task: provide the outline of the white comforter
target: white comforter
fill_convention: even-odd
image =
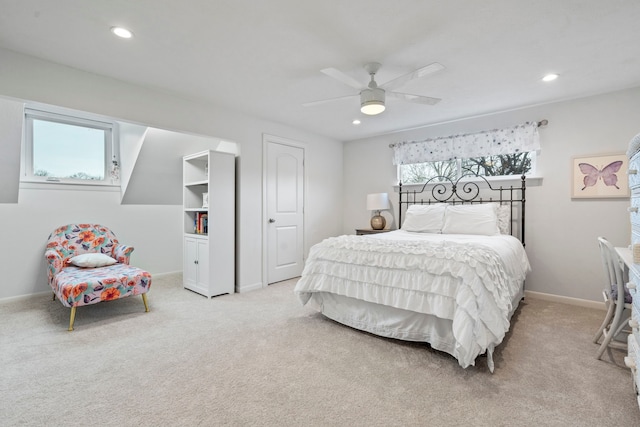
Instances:
[[[455,346],[452,354],[463,368],[473,365],[476,357],[488,350],[489,355],[502,340],[509,327],[513,298],[520,293],[524,279],[530,268],[526,253],[517,239],[508,235],[492,236],[450,235],[415,233],[400,230],[392,232],[365,236],[346,235],[327,239],[312,247],[301,278],[294,289],[305,305],[313,292],[328,292],[406,310],[433,315],[452,320]]]

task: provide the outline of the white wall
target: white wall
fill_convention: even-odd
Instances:
[[[342,227],[342,143],[276,123],[254,118],[209,104],[180,98],[165,93],[80,71],[0,48],[0,96],[39,102],[100,114],[131,122],[165,129],[215,137],[235,142],[241,146],[241,155],[237,163],[237,289],[262,286],[262,134],[266,133],[298,141],[306,146],[307,205],[305,250],[320,239],[341,233]],[[0,298],[47,290],[42,261],[43,247],[49,232],[58,225],[76,220],[101,222],[115,230],[121,240],[136,246],[132,261],[154,273],[181,270],[181,219],[179,206],[139,205],[120,205],[116,198],[120,193],[50,192],[45,196],[41,190],[21,190],[18,204],[0,204],[0,233],[3,237],[0,252]],[[0,150],[4,150],[5,141],[0,141]],[[149,227],[149,218],[155,218]]]
[[[18,200],[18,185],[20,173],[20,157],[21,149],[20,145],[12,144],[8,141],[21,141],[23,129],[22,120],[24,116],[24,104],[13,100],[6,100],[0,108],[0,129],[2,129],[2,136],[0,139],[0,146],[2,150],[0,157],[0,203],[16,203]]]
[[[207,150],[217,150],[222,143],[218,138],[204,137],[187,134],[183,132],[174,132],[156,128],[137,126],[145,130],[140,141],[131,141],[136,135],[131,135],[132,125],[126,126],[120,125],[120,129],[124,128],[129,132],[120,140],[122,169],[121,178],[128,178],[126,189],[123,181],[121,204],[169,204],[178,205],[182,203],[183,187],[182,158],[187,155]],[[234,148],[233,155],[238,154],[234,143],[226,143],[228,147]],[[124,141],[127,154],[122,150]],[[127,169],[130,169],[130,175],[126,176]]]
[[[392,211],[386,212],[388,222],[397,216],[397,193],[393,193],[393,185],[397,184],[396,169],[391,163],[392,152],[387,144],[404,140],[413,140],[506,127],[527,121],[549,120],[549,125],[540,129],[542,149],[537,164],[537,174],[543,177],[542,185],[527,188],[526,248],[533,270],[526,280],[526,290],[601,302],[601,292],[604,286],[604,276],[596,241],[597,236],[606,236],[616,247],[629,245],[630,225],[627,211],[628,199],[572,200],[570,187],[572,158],[576,156],[625,153],[630,139],[640,132],[640,87],[628,90],[479,117],[371,138],[346,143],[344,153],[344,232],[353,234],[355,228],[366,228],[371,214],[365,209],[366,193],[389,192],[392,200]],[[619,179],[627,179],[623,173]],[[398,227],[393,221],[392,228]]]
[[[3,237],[0,247],[0,273],[4,278],[0,287],[0,298],[39,292],[48,290],[43,249],[48,235],[58,226],[70,223],[99,223],[107,226],[115,232],[120,242],[135,247],[131,257],[132,264],[152,272],[182,271],[181,228],[166,226],[177,223],[181,225],[182,215],[180,206],[158,205],[120,205],[120,193],[116,191],[104,192],[98,191],[34,190],[20,190],[19,203],[0,205],[0,232]]]

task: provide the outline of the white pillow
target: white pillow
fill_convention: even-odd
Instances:
[[[498,228],[501,234],[511,235],[511,206],[507,205],[503,205],[497,204],[497,214]]]
[[[78,267],[99,267],[111,265],[115,264],[117,261],[113,258],[107,255],[100,253],[85,253],[87,254],[78,255],[70,259],[69,263]]]
[[[429,205],[412,205],[408,207],[401,229],[406,231],[430,233],[440,233],[442,229],[443,225],[444,216],[447,204],[441,203]]]
[[[492,203],[486,204],[450,205],[446,209],[442,233],[447,234],[463,234],[486,235],[497,235],[501,233],[498,228],[497,211],[497,204]]]

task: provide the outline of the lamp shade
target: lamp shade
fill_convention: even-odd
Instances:
[[[389,204],[388,193],[375,193],[367,195],[367,210],[374,211],[389,209]]]

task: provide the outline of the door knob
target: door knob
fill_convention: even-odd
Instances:
[[[274,223],[275,221],[275,219],[271,218],[267,221],[270,223]]]

